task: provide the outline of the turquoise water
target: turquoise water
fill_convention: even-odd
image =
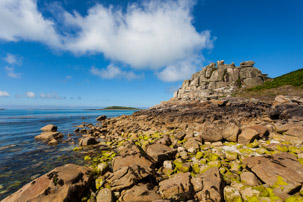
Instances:
[[[73,152],[72,149],[78,145],[78,141],[79,135],[74,133],[75,126],[86,122],[95,124],[97,116],[105,115],[109,118],[126,114],[132,114],[135,110],[107,110],[103,111],[93,110],[0,110],[0,200],[14,192],[33,179],[47,172],[56,167],[67,163],[84,164],[83,159],[83,154],[79,152]],[[41,133],[40,128],[48,124],[53,124],[58,126],[58,131],[64,134],[64,140],[68,138],[67,134],[70,134],[74,144],[70,142],[66,143],[61,143],[56,146],[50,146],[34,139],[35,136]]]

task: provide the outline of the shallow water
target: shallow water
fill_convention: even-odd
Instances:
[[[42,175],[54,168],[69,163],[73,163],[83,165],[83,154],[72,151],[74,147],[78,146],[78,140],[79,136],[73,132],[74,126],[82,124],[84,122],[96,124],[96,118],[101,115],[105,115],[109,118],[119,116],[125,114],[132,114],[135,110],[107,110],[103,111],[93,110],[0,110],[0,200],[4,198],[8,195],[14,192],[33,179]],[[58,126],[58,131],[64,134],[64,140],[68,138],[67,134],[72,134],[72,139],[75,144],[67,143],[61,143],[56,146],[50,146],[34,139],[35,136],[41,133],[40,128],[48,124],[53,124]]]

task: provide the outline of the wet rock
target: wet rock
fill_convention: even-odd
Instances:
[[[251,172],[244,172],[240,174],[241,181],[242,183],[250,186],[254,186],[258,185],[258,181],[255,175]]]
[[[104,188],[100,190],[97,195],[96,200],[98,202],[112,202],[114,201],[112,193],[110,189],[108,188]]]
[[[49,145],[53,145],[53,146],[58,144],[58,141],[55,139],[53,139],[48,142]]]
[[[48,132],[56,132],[57,130],[57,126],[56,126],[52,124],[49,124],[45,126],[40,129],[41,131]]]
[[[201,201],[205,201],[209,200],[213,201],[218,202],[222,201],[223,197],[223,183],[221,175],[218,168],[214,167],[213,167],[209,169],[201,175],[201,179],[203,182],[202,190],[197,192],[196,193],[195,197],[196,197]]]
[[[136,164],[134,164],[129,166],[120,168],[120,169],[113,173],[110,173],[106,175],[106,180],[109,181],[112,187],[111,190],[113,191],[122,189],[130,186],[134,184],[140,180],[148,176],[149,176],[150,172],[148,169],[147,171],[145,167],[142,167]]]
[[[150,201],[162,199],[161,197],[162,196],[158,194],[153,190],[153,186],[150,184],[145,184],[139,183],[139,184],[134,186],[130,189],[123,191],[122,190],[121,196],[119,199],[119,201],[128,201],[137,202]]]
[[[161,144],[152,144],[147,147],[146,153],[156,161],[156,162],[161,163],[166,160],[173,160],[177,152],[177,150],[175,150],[165,145]]]
[[[39,135],[35,136],[35,138],[36,140],[49,141],[53,139],[58,139],[63,137],[63,134],[59,132],[44,132]]]
[[[295,190],[299,188],[303,182],[303,166],[298,162],[296,157],[291,154],[284,152],[268,157],[249,157],[243,160],[243,161],[262,181],[271,186],[276,186],[281,188],[284,193],[290,193]]]
[[[98,121],[102,121],[108,118],[104,115],[102,115],[97,118],[95,119]]]
[[[63,166],[58,167],[46,174],[29,183],[24,186],[19,190],[13,194],[9,196],[3,200],[4,202],[17,201],[76,201],[80,201],[84,192],[89,186],[90,182],[92,178],[92,171],[88,168],[71,164],[67,164]]]
[[[179,200],[185,200],[190,199],[194,196],[193,195],[192,185],[190,181],[190,173],[181,173],[177,174],[174,174],[170,179],[162,181],[159,184],[159,191],[161,195],[163,198]]]
[[[94,145],[99,143],[95,138],[91,137],[83,137],[85,138],[81,138],[79,142],[79,145],[82,146]]]
[[[247,144],[254,141],[254,139],[256,139],[259,135],[259,134],[256,130],[249,128],[244,128],[238,137],[238,143],[241,144]]]

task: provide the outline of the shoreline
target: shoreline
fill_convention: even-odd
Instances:
[[[301,199],[300,192],[290,193],[286,190],[292,189],[303,181],[303,177],[298,173],[303,172],[303,142],[292,128],[303,129],[303,114],[297,113],[303,111],[303,100],[297,100],[289,105],[284,100],[295,100],[279,96],[273,103],[266,103],[258,100],[236,99],[214,100],[202,102],[167,102],[128,116],[121,116],[108,119],[104,117],[101,121],[101,125],[85,124],[86,130],[78,129],[78,133],[83,135],[79,145],[73,152],[88,151],[84,159],[90,165],[89,169],[82,166],[72,169],[82,172],[83,180],[82,189],[77,191],[83,195],[79,199],[86,201],[92,198],[98,202],[101,196],[112,200],[127,201],[133,200],[137,201],[166,199],[171,200],[206,200],[205,193],[210,193],[211,199],[215,201],[252,200],[285,200],[286,198]],[[65,167],[60,167],[48,173],[58,172],[58,180],[64,180],[67,172]],[[64,196],[62,192],[56,192],[58,185],[50,184],[49,189],[57,196]],[[106,139],[105,143],[96,142],[96,138]],[[17,199],[18,195],[12,194],[9,199]],[[285,167],[277,167],[276,164],[283,164]],[[253,166],[262,166],[256,171]],[[64,186],[75,186],[72,184],[64,184]],[[199,183],[203,183],[203,187],[199,188]],[[285,106],[292,107],[290,111]],[[276,181],[273,185],[269,182]],[[84,192],[88,189],[92,191]]]

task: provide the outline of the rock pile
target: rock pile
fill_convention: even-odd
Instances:
[[[260,70],[254,67],[255,62],[252,61],[242,62],[239,67],[236,67],[234,63],[230,64],[224,64],[224,60],[217,62],[217,67],[215,63],[212,63],[205,67],[199,72],[193,74],[191,79],[184,81],[181,88],[174,93],[173,100],[203,100],[212,99],[220,97],[227,96],[231,95],[234,91],[240,88],[244,88],[253,87],[262,84],[267,78],[265,74],[262,74]]]
[[[40,133],[42,134],[36,136],[35,139],[38,140],[44,141],[48,142],[49,145],[57,145],[58,143],[58,141],[57,140],[63,137],[63,134],[59,132],[57,132],[57,126],[50,124],[49,124],[39,129],[44,132]]]

